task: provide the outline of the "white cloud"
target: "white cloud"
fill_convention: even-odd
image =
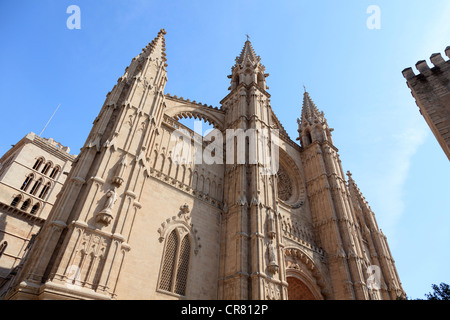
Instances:
[[[375,114],[370,114],[370,121],[363,122],[358,130],[361,134],[352,140],[356,142],[358,151],[354,155],[349,164],[355,180],[376,216],[379,226],[389,238],[390,242],[395,242],[396,229],[406,207],[404,200],[407,186],[406,182],[409,176],[412,158],[431,132],[419,112],[411,112],[411,107],[415,107],[414,102],[401,105],[385,106]],[[353,166],[358,169],[356,175]]]

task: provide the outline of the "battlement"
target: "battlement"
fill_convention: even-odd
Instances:
[[[410,89],[412,95],[415,99],[420,112],[429,126],[448,158],[450,161],[450,66],[450,60],[444,60],[440,53],[435,53],[430,56],[430,60],[434,67],[430,67],[425,60],[418,61],[415,65],[420,74],[416,75],[410,67],[402,71],[403,75],[407,81],[407,85]],[[450,58],[450,45],[445,50],[446,57]]]
[[[434,67],[435,68],[440,68],[448,65],[450,68],[450,60],[445,61],[440,53],[435,53],[430,56],[430,60]],[[416,63],[415,67],[419,71],[419,75],[427,76],[431,74],[432,70],[427,63],[426,60],[421,60]],[[410,67],[403,70],[402,73],[406,80],[408,81],[417,76],[411,67]],[[445,53],[448,58],[450,58],[450,45],[445,49]]]

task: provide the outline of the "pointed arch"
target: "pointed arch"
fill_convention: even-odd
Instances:
[[[45,160],[43,157],[39,157],[36,161],[34,165],[33,164],[33,169],[35,170],[39,170],[40,167]]]
[[[20,202],[22,198],[22,196],[20,195],[18,195],[14,197],[11,203],[12,208],[13,207],[16,207]]]
[[[309,285],[304,281],[302,281],[301,277],[298,275],[292,275],[292,274],[286,277],[288,285],[288,299],[291,300],[319,300],[313,292],[314,290],[310,289]]]
[[[36,195],[36,194],[40,187],[43,182],[43,179],[41,178],[39,178],[34,184],[31,190],[30,189],[30,194],[35,195]]]
[[[35,203],[37,204],[33,205],[32,210],[31,208],[30,214],[35,214],[39,211],[40,207],[40,204],[39,203]]]
[[[61,169],[57,164],[53,169],[50,175],[50,178],[55,179],[56,179],[57,176]]]
[[[47,175],[49,171],[53,165],[51,161],[48,161],[44,166],[41,172],[42,174]]]
[[[192,252],[192,243],[190,231],[182,224],[178,224],[176,223],[166,239],[163,254],[160,270],[158,285],[158,290],[164,292],[169,292],[181,296],[185,296],[187,291],[189,268]],[[165,238],[161,237],[160,241]]]
[[[184,118],[191,118],[200,119],[212,125],[216,128],[220,130],[224,129],[225,112],[219,109],[193,102],[187,101],[166,95],[166,102],[168,106],[165,110],[165,114],[172,119],[177,120]]]
[[[310,294],[305,289],[303,293],[305,294],[304,298],[312,299],[312,297],[317,300],[321,300],[329,298],[331,293],[331,286],[328,282],[326,277],[322,273],[319,262],[311,256],[298,247],[289,247],[284,250],[285,255],[286,277],[290,277],[297,278],[302,284],[298,287],[303,288],[308,288]],[[293,280],[291,281],[297,285],[300,283]]]
[[[27,190],[29,186],[32,182],[34,178],[34,174],[32,173],[30,173],[26,178],[20,189],[24,191],[28,191]]]
[[[25,211],[27,211],[32,202],[31,203],[31,199],[28,199],[24,201],[22,205],[20,210]]]
[[[39,195],[39,198],[44,199],[46,198],[48,194],[51,187],[51,183],[49,182],[47,183],[46,183],[42,189],[42,190]]]

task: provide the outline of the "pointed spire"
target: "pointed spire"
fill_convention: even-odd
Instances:
[[[299,136],[297,139],[301,141],[302,147],[306,147],[315,141],[323,142],[326,141],[329,143],[333,144],[331,134],[333,130],[332,128],[329,128],[325,117],[323,112],[319,111],[306,89],[303,96],[303,103],[301,115],[300,119],[297,119]]]
[[[353,196],[355,200],[357,200],[361,206],[363,205],[370,209],[370,207],[367,201],[360,190],[352,176],[352,173],[348,170],[346,174],[348,178],[348,186],[351,196]]]
[[[247,34],[247,39],[241,52],[239,56],[235,60],[235,65],[231,68],[233,73],[227,77],[231,79],[231,85],[228,90],[233,90],[239,85],[243,83],[247,85],[254,83],[261,89],[265,91],[269,89],[266,83],[266,79],[264,79],[270,75],[265,73],[265,66],[261,64],[261,59],[255,52],[249,39]]]
[[[142,67],[147,63],[147,59],[154,61],[159,60],[162,64],[164,68],[167,67],[166,59],[166,55],[165,40],[164,36],[167,32],[162,28],[158,33],[158,34],[147,46],[142,49],[142,52],[132,59],[130,65],[126,68],[123,76],[119,79],[123,80],[130,79],[134,77],[139,75],[146,68]]]
[[[324,122],[324,116],[323,112],[320,112],[311,98],[305,87],[304,86],[305,90],[303,97],[302,116],[302,122],[304,118],[306,120],[309,122],[313,122],[315,120],[319,120],[320,122]]]
[[[239,64],[243,64],[243,62],[247,59],[251,62],[256,63],[260,62],[261,58],[257,55],[256,54],[249,40],[249,38],[247,34],[247,41],[246,41],[239,57],[236,58],[236,63]]]
[[[142,53],[137,57],[147,57],[153,55],[156,57],[159,56],[161,57],[162,61],[166,62],[167,61],[166,57],[165,40],[164,35],[165,37],[166,31],[162,28],[158,33],[157,37],[150,42],[146,47],[142,49]]]

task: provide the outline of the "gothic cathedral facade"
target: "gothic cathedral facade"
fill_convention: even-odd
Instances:
[[[405,295],[385,236],[379,229],[374,214],[349,173],[344,174],[330,126],[305,90],[301,115],[298,120],[299,144],[291,140],[272,110],[267,86],[265,69],[248,39],[232,70],[230,91],[216,108],[164,93],[167,80],[165,45],[165,31],[161,30],[155,39],[134,58],[107,97],[79,154],[76,158],[53,207],[16,275],[9,281],[5,299],[245,299],[344,300],[395,299]],[[174,152],[178,139],[173,138],[175,132],[184,132],[196,150],[208,150],[211,146],[222,147],[218,138],[207,141],[177,121],[185,117],[201,119],[212,124],[218,133],[233,132],[269,132],[258,149],[254,161],[194,162],[179,161]],[[276,143],[278,154],[276,172],[264,171],[263,156],[271,153]],[[248,158],[251,138],[244,137],[244,159]],[[237,158],[224,153],[222,158]]]

